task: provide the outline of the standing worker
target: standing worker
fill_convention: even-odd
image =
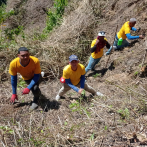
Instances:
[[[11,75],[11,81],[13,93],[10,102],[13,103],[14,103],[16,98],[16,100],[18,100],[17,93],[17,73],[19,73],[23,76],[22,77],[28,85],[28,87],[23,89],[22,94],[28,94],[30,91],[31,90],[34,96],[33,102],[30,108],[32,110],[36,109],[38,107],[38,103],[39,97],[41,93],[40,89],[39,88],[39,81],[41,72],[40,63],[37,57],[30,56],[28,49],[24,47],[20,47],[18,51],[18,57],[11,61],[10,65],[9,72]]]
[[[75,55],[71,55],[69,58],[69,65],[66,66],[63,70],[63,78],[65,79],[65,83],[64,83],[62,88],[59,91],[58,95],[56,97],[57,102],[65,93],[71,89],[72,89],[77,92],[77,93],[82,94],[83,89],[84,90],[89,92],[93,95],[101,96],[105,96],[99,92],[96,92],[92,87],[85,83],[85,67],[81,64],[80,64],[77,56]]]
[[[115,40],[113,44],[113,46],[114,50],[118,50],[125,47],[129,46],[129,43],[126,39],[126,38],[130,40],[142,38],[140,39],[144,39],[143,35],[135,36],[131,36],[130,32],[131,30],[135,31],[139,31],[139,29],[137,29],[134,27],[136,23],[136,19],[135,18],[131,18],[130,21],[125,22],[121,29],[120,30],[117,34],[115,38]],[[110,48],[106,53],[106,55],[109,55],[112,49],[112,45]],[[118,43],[120,39],[121,41],[122,39],[122,43],[120,44]]]
[[[105,32],[102,31],[98,33],[98,37],[94,40],[92,41],[91,48],[91,53],[90,60],[88,64],[88,65],[85,70],[86,70],[86,74],[89,70],[94,70],[95,65],[98,63],[103,55],[103,50],[105,46],[109,49],[110,47],[110,45],[105,37]]]

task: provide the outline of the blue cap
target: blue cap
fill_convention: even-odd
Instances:
[[[74,60],[78,61],[78,57],[76,55],[72,55],[69,57],[69,61],[72,62]]]

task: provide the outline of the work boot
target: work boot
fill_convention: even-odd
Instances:
[[[101,94],[103,93],[97,92],[96,93],[91,95],[96,96],[101,96],[101,97],[105,95]]]
[[[34,110],[38,108],[38,104],[34,103],[32,103],[31,107],[30,105],[30,110]]]
[[[117,46],[113,46],[113,49],[116,50],[117,50]]]
[[[96,96],[104,96],[102,93],[98,92],[96,92]]]

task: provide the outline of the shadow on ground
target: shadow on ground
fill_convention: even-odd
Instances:
[[[94,77],[96,74],[100,74],[102,78],[102,76],[104,76],[108,69],[106,68],[104,68],[100,70],[95,70],[89,74],[88,75],[87,77],[92,77],[90,76]]]
[[[27,105],[31,105],[31,103],[29,102],[19,103],[21,102],[17,102],[13,103],[18,105],[14,106],[14,108],[16,108],[23,107]]]
[[[45,97],[47,96],[41,95],[39,101],[39,105],[43,110],[44,112],[48,112],[48,110],[53,109],[58,110],[61,104],[62,103],[60,103],[55,100],[50,101],[50,100]]]
[[[39,99],[38,105],[42,108],[44,112],[48,112],[48,110],[53,109],[58,110],[61,104],[55,100],[50,101],[50,100],[46,98],[47,97],[41,94],[40,98]],[[32,102],[30,102],[20,103],[16,102],[17,105],[13,107],[15,108],[24,107],[22,106],[30,105],[31,107]]]
[[[129,47],[133,47],[135,44],[136,43],[140,41],[137,40],[132,41],[129,45]]]
[[[111,70],[111,71],[115,69],[115,66],[113,61],[108,68],[104,68],[100,70],[95,70],[88,75],[87,77],[89,77],[93,76],[93,78],[96,74],[100,74],[102,78],[105,74],[106,74],[107,70]]]

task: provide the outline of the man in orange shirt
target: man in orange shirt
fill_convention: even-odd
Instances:
[[[96,92],[92,87],[85,83],[85,67],[81,64],[80,64],[77,56],[75,55],[71,55],[69,58],[69,65],[66,66],[63,70],[63,78],[65,79],[65,83],[64,83],[62,88],[59,91],[58,95],[56,97],[57,102],[65,93],[71,89],[72,89],[77,92],[77,93],[82,94],[82,91],[85,90],[89,92],[93,95],[101,96],[105,96],[99,92]]]
[[[141,39],[145,38],[141,35],[137,36],[131,36],[130,31],[133,30],[131,31],[136,31],[138,30],[134,27],[136,23],[136,19],[135,18],[131,18],[130,21],[125,22],[121,29],[120,30],[117,34],[115,38],[115,40],[113,44],[113,46],[114,50],[118,50],[125,47],[129,46],[129,42],[125,39],[128,38],[129,40],[138,39],[140,38]],[[123,40],[121,45],[117,45],[118,41],[121,37]],[[106,55],[109,55],[112,49],[112,45],[110,48],[106,53]]]
[[[16,101],[14,100],[18,100],[17,95],[17,73],[19,73],[23,76],[22,77],[28,85],[28,87],[23,89],[22,94],[28,94],[30,91],[31,90],[34,96],[33,102],[31,107],[29,108],[32,110],[36,109],[38,106],[38,100],[41,93],[40,89],[39,88],[39,81],[41,72],[40,63],[38,59],[36,57],[30,56],[28,49],[24,47],[20,47],[18,51],[18,57],[11,61],[10,65],[9,72],[11,75],[11,81],[13,93],[11,99],[9,100],[13,103]]]

